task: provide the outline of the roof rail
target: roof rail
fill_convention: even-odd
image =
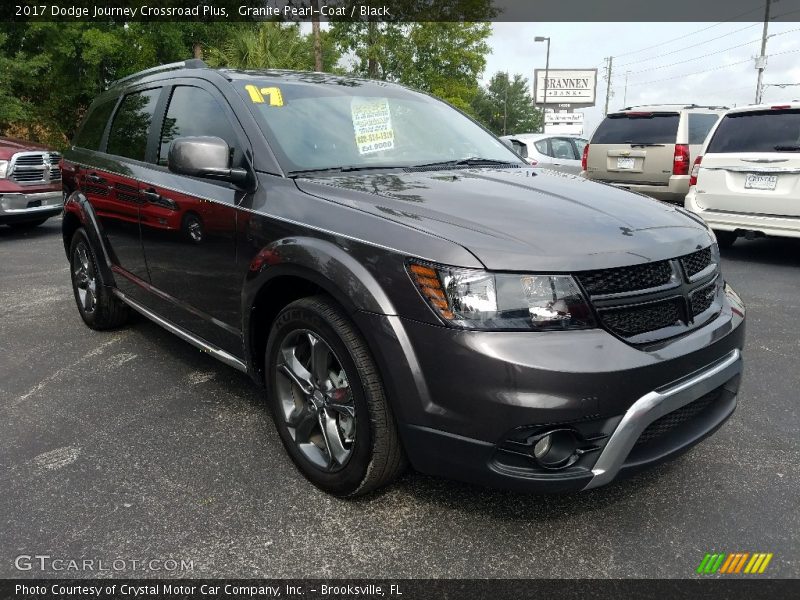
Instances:
[[[163,72],[185,68],[189,69],[204,68],[209,67],[202,59],[189,59],[188,60],[160,65],[140,71],[114,81],[108,85],[108,89],[124,82],[133,79],[156,73]]]

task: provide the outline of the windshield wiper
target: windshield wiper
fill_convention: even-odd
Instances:
[[[800,151],[800,145],[796,144],[792,145],[778,145],[774,146],[775,151],[792,152],[796,152]]]
[[[396,169],[405,168],[404,166],[386,165],[365,165],[361,166],[337,166],[287,171],[287,177],[296,177],[308,174],[332,172],[339,172],[343,173],[369,170]]]
[[[478,157],[467,157],[467,158],[434,162],[416,165],[410,168],[448,167],[446,166],[473,166],[496,165],[512,165],[523,164],[513,161],[509,161]]]

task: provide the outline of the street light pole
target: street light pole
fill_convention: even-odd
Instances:
[[[535,42],[541,42],[546,41],[547,43],[546,57],[545,78],[543,94],[543,102],[542,121],[541,132],[544,133],[544,129],[545,115],[547,107],[548,80],[549,78],[549,64],[550,42],[550,38],[543,36],[536,36],[534,39]]]

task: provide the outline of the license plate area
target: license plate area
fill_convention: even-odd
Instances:
[[[778,175],[773,175],[746,174],[744,185],[745,189],[764,190],[775,190],[777,185]]]
[[[631,157],[617,157],[617,168],[621,170],[630,170],[635,168],[635,159]]]

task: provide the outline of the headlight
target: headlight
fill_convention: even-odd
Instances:
[[[0,160],[0,179],[2,179],[6,178],[8,169],[9,162],[6,160]]]
[[[411,276],[420,292],[437,314],[446,322],[456,327],[493,330],[526,330],[541,331],[591,328],[595,326],[594,316],[574,279],[569,275],[497,274],[479,270],[455,268],[417,263],[411,263],[409,269]]]

